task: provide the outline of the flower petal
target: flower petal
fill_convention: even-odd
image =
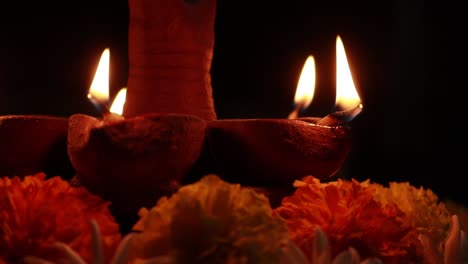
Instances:
[[[452,223],[451,227],[450,232],[445,243],[444,258],[444,263],[447,264],[458,264],[460,260],[461,256],[461,233],[459,220],[457,215],[453,215],[452,218]]]

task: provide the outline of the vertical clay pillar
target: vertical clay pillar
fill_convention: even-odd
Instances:
[[[213,102],[210,72],[214,42],[214,24],[216,12],[216,0],[129,0],[130,19],[129,24],[129,72],[127,97],[123,116],[130,117],[147,113],[173,113],[193,115],[208,120],[216,120],[216,115]]]

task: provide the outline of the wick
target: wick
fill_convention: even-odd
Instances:
[[[107,104],[102,102],[102,100],[100,100],[91,94],[88,94],[88,98],[95,106],[104,118],[107,115],[111,114],[110,109],[110,108]]]
[[[341,111],[337,111],[328,115],[321,119],[317,122],[317,125],[330,126],[338,125],[350,122],[351,121],[361,112],[363,108],[363,104],[359,104],[359,105],[353,108],[346,110]]]
[[[293,111],[288,115],[288,119],[294,119],[298,118],[299,113],[300,109],[305,105],[303,104],[305,103],[302,102],[298,103]]]
[[[108,123],[108,122],[120,120],[124,119],[124,117],[118,114],[113,113],[110,111],[110,107],[105,103],[104,103],[100,100],[99,100],[94,96],[92,94],[88,94],[88,97],[95,106],[96,106],[102,117],[102,124]]]

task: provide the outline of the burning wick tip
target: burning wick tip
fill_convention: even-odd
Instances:
[[[294,110],[288,115],[288,119],[294,119],[298,118],[299,112],[304,108],[304,104],[305,103],[301,102],[296,105]]]
[[[341,111],[337,111],[328,115],[321,119],[317,122],[317,125],[330,126],[334,126],[350,122],[351,121],[358,115],[359,115],[363,108],[363,104],[359,104],[359,105],[353,108],[346,110]]]
[[[98,99],[97,97],[92,95],[93,94],[88,94],[87,96],[90,100],[95,106],[102,115],[105,116],[111,113],[110,111],[110,107],[105,103]]]
[[[115,121],[125,119],[122,115],[112,112],[112,107],[108,106],[107,102],[101,100],[96,96],[92,94],[88,94],[87,96],[88,98],[102,115],[102,122],[103,124],[110,121]]]

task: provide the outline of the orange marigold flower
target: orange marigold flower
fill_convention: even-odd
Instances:
[[[56,247],[54,247],[54,243],[61,242],[67,245],[79,254],[87,261],[91,259],[91,232],[90,223],[93,218],[102,230],[103,245],[106,252],[110,257],[121,239],[118,226],[108,208],[109,203],[104,201],[99,197],[92,194],[82,187],[78,188],[73,187],[59,177],[47,179],[45,174],[41,173],[31,176],[27,176],[22,180],[18,177],[9,178],[5,177],[0,179],[0,263],[20,263],[23,258],[27,256],[39,257],[56,263],[62,257]]]
[[[311,258],[315,231],[318,227],[328,236],[330,244],[332,257],[351,247],[356,249],[363,258],[377,257],[386,263],[412,263],[417,262],[421,263],[423,250],[416,231],[412,227],[409,220],[403,211],[394,203],[383,204],[374,198],[376,189],[368,181],[361,183],[355,180],[339,180],[327,183],[322,183],[317,179],[309,176],[300,181],[295,182],[296,190],[294,194],[283,199],[281,206],[275,209],[274,213],[286,219],[292,240]]]

